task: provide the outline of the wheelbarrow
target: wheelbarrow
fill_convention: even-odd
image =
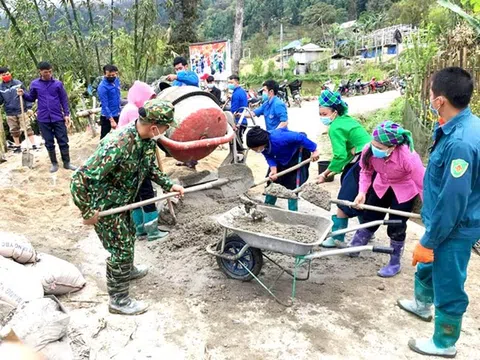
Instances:
[[[235,227],[235,219],[240,216],[245,216],[245,209],[241,206],[234,208],[218,217],[217,221],[224,229],[222,241],[207,246],[206,251],[216,257],[219,268],[227,277],[238,280],[247,281],[254,279],[279,303],[285,306],[291,306],[295,298],[297,281],[304,281],[309,279],[311,262],[312,260],[329,256],[350,254],[365,251],[387,254],[392,254],[393,248],[370,245],[324,251],[314,251],[327,237],[346,233],[378,225],[387,225],[400,223],[400,220],[380,220],[362,224],[345,229],[331,232],[333,223],[329,217],[289,211],[268,206],[257,205],[257,210],[261,211],[274,222],[282,224],[303,225],[314,229],[318,236],[314,241],[306,243],[269,235],[262,233],[260,222],[258,232],[254,232]],[[288,302],[281,301],[272,291],[273,284],[285,273],[293,278],[291,298]],[[264,258],[271,262],[282,270],[270,288],[258,278],[263,265]],[[294,256],[295,260],[293,271],[285,268],[263,252],[269,251]],[[299,267],[307,263],[307,274],[302,277],[298,276]]]

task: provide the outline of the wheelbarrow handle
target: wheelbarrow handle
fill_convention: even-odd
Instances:
[[[234,137],[235,133],[231,126],[227,123],[227,134],[221,137],[203,139],[191,141],[182,142],[173,140],[168,138],[164,135],[160,136],[159,140],[165,147],[170,148],[177,150],[186,150],[197,149],[202,148],[213,147],[230,142]]]
[[[377,246],[373,246],[372,252],[388,254],[393,254],[394,250],[392,247]]]
[[[420,215],[415,213],[407,212],[391,209],[364,204],[360,205],[358,205],[358,207],[362,209],[385,213],[401,216],[409,218],[417,218],[421,219]],[[336,204],[351,207],[356,206],[354,202],[343,200],[336,199],[332,199],[331,202]]]
[[[170,192],[157,197],[127,205],[112,209],[105,210],[100,212],[98,216],[102,217],[119,213],[131,210],[151,204],[179,195],[179,192]],[[189,193],[197,191],[210,189],[216,187],[221,186],[229,182],[229,179],[218,179],[218,180],[208,183],[190,187],[185,189],[185,193]]]

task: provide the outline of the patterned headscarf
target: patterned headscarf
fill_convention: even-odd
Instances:
[[[414,147],[413,140],[411,132],[403,128],[398,124],[391,121],[384,121],[374,129],[373,134],[372,132],[373,139],[387,146],[402,145],[408,141],[409,147],[413,153]]]
[[[174,127],[177,125],[174,118],[174,107],[171,102],[159,99],[153,99],[145,102],[144,106],[139,109],[140,121],[145,124],[168,125]]]
[[[323,91],[322,92],[318,98],[319,104],[322,107],[331,107],[335,105],[339,105],[344,108],[345,112],[346,113],[348,109],[348,104],[344,101],[341,98],[341,97],[340,93],[336,92],[332,92],[331,90],[327,89]]]

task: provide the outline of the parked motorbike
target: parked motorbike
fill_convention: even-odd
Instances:
[[[302,81],[297,79],[288,84],[288,88],[290,89],[291,96],[295,104],[296,104],[300,109],[302,100],[300,90],[301,92]]]
[[[363,79],[359,78],[355,81],[354,86],[354,90],[356,95],[365,95],[369,93],[369,82],[362,82],[362,80]]]
[[[387,88],[387,82],[385,81],[376,81],[376,79],[374,76],[369,83],[369,92],[372,93],[378,92],[381,93],[385,92]]]
[[[343,80],[342,82],[339,86],[338,91],[341,95],[341,96],[346,97],[353,95],[354,95],[354,87],[352,84],[352,80],[350,79],[345,83]]]
[[[288,106],[286,107],[290,107],[290,102],[288,96],[288,81],[286,80],[284,80],[282,84],[279,86],[279,90],[277,96]]]
[[[256,91],[253,91],[253,93],[250,92],[246,93],[248,94],[248,104],[250,109],[253,110],[261,106],[262,104],[262,100],[263,88],[261,88]]]

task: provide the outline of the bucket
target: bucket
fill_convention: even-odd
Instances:
[[[327,170],[330,164],[330,161],[320,160],[322,161],[318,161],[318,174],[320,174]],[[325,182],[333,182],[334,178],[334,176],[330,176],[326,178],[325,177]]]
[[[184,86],[180,87],[169,87],[165,89],[158,94],[157,99],[166,100],[172,102],[175,108],[174,116],[178,126],[175,128],[170,128],[165,135],[160,138],[160,143],[175,159],[183,162],[187,162],[204,158],[213,152],[217,146],[231,141],[235,134],[231,128],[227,124],[227,117],[219,106],[215,98],[209,93],[192,86]]]

